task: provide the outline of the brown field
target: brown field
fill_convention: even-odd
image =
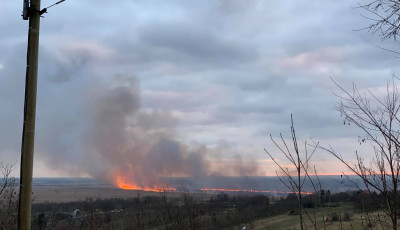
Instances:
[[[73,186],[33,186],[33,197],[35,203],[52,202],[67,202],[80,200],[84,200],[90,198],[99,198],[103,199],[108,198],[132,198],[137,197],[139,193],[140,196],[155,195],[159,195],[159,193],[155,192],[140,191],[134,190],[123,190],[118,188],[106,187],[97,187],[89,186],[91,187]]]

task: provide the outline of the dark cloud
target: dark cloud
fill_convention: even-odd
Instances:
[[[137,31],[140,35],[140,40],[144,43],[156,47],[155,52],[164,53],[164,59],[161,61],[167,61],[173,59],[177,56],[181,60],[190,59],[194,62],[207,62],[210,68],[214,63],[218,66],[225,65],[231,65],[235,63],[244,63],[256,60],[256,53],[253,47],[249,45],[242,44],[219,37],[214,34],[213,31],[202,28],[202,26],[196,27],[190,24],[180,22],[171,24],[159,23],[153,25],[142,27]]]

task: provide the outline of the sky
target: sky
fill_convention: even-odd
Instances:
[[[156,181],[159,175],[168,172],[172,175],[274,175],[277,169],[265,153],[264,148],[272,152],[283,165],[288,164],[269,139],[269,135],[290,138],[290,115],[293,114],[298,139],[302,141],[313,139],[326,146],[330,145],[350,159],[356,151],[369,151],[367,146],[359,146],[358,141],[359,131],[352,126],[343,125],[343,120],[335,109],[339,100],[335,94],[338,90],[331,78],[348,90],[355,82],[360,90],[369,89],[379,94],[394,74],[398,73],[398,58],[395,54],[378,48],[398,50],[398,44],[389,40],[383,40],[363,29],[371,22],[361,15],[366,13],[357,8],[358,1],[339,0],[275,1],[251,0],[182,0],[160,1],[149,0],[79,1],[68,0],[49,9],[41,20],[34,177],[66,176],[93,176],[109,180],[109,173],[126,170],[135,174],[151,174]],[[22,3],[5,0],[0,21],[0,161],[13,164],[18,175],[22,128],[28,22],[21,19]],[[321,174],[338,173],[347,170],[326,152],[317,151],[313,159]],[[56,1],[42,0],[43,8]],[[176,169],[177,162],[191,167]],[[150,163],[155,159],[164,159],[161,163]],[[154,166],[161,169],[148,171]],[[177,149],[179,156],[170,149]]]

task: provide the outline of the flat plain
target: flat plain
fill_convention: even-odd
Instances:
[[[125,190],[117,188],[111,187],[98,187],[90,186],[86,187],[78,186],[49,186],[45,185],[43,186],[33,186],[33,197],[35,203],[52,202],[66,202],[82,200],[89,199],[94,199],[101,198],[99,199],[114,198],[133,198],[138,196],[139,194],[147,196],[152,195],[159,195],[155,192],[149,192],[133,190]]]

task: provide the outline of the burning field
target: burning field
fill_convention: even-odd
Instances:
[[[118,178],[117,183],[117,187],[124,190],[144,191],[155,192],[176,192],[205,193],[218,194],[218,193],[241,194],[259,194],[279,196],[285,196],[292,192],[282,185],[277,177],[205,177],[201,178],[164,178],[164,185],[152,187],[142,188],[122,181],[122,178]],[[309,185],[307,190],[312,191],[311,185]],[[312,194],[312,192],[306,192],[305,190],[304,194]]]
[[[64,138],[57,138],[50,132],[45,146],[39,146],[39,152],[46,165],[53,167],[56,171],[62,171],[71,175],[84,175],[105,181],[121,189],[151,191],[169,190],[174,191],[177,187],[166,186],[162,178],[171,177],[185,177],[196,178],[230,176],[255,176],[260,175],[261,171],[256,161],[243,160],[239,154],[228,161],[222,157],[233,150],[228,146],[219,146],[212,148],[197,142],[182,142],[176,128],[179,121],[168,111],[145,111],[140,109],[140,89],[138,81],[118,76],[113,79],[112,85],[99,83],[92,89],[87,91],[87,97],[82,99],[84,105],[81,109],[85,112],[87,118],[86,122],[68,127],[63,135],[68,136],[68,131],[81,133],[77,138],[66,143]],[[215,186],[210,190],[210,187],[198,187],[206,191],[216,191],[229,188]],[[250,189],[241,189],[246,192]],[[236,191],[236,187],[231,190]]]
[[[121,198],[126,199],[136,197],[140,194],[144,196],[149,195],[153,195],[158,196],[162,193],[166,193],[170,196],[179,196],[183,193],[197,194],[203,196],[213,195],[222,193],[232,195],[264,195],[271,196],[286,197],[290,192],[287,188],[282,185],[277,177],[214,177],[193,178],[185,177],[161,178],[164,184],[163,186],[151,188],[140,188],[122,181],[116,186],[100,180],[89,178],[34,178],[34,195],[36,203],[49,202],[65,202],[83,200],[90,198],[96,199],[97,198],[103,199],[110,198]],[[347,189],[345,187],[339,188],[336,183],[332,183],[332,177],[322,177],[321,181],[325,184],[327,188],[334,192]],[[306,183],[305,188],[306,192],[303,194],[311,194],[312,186]]]

